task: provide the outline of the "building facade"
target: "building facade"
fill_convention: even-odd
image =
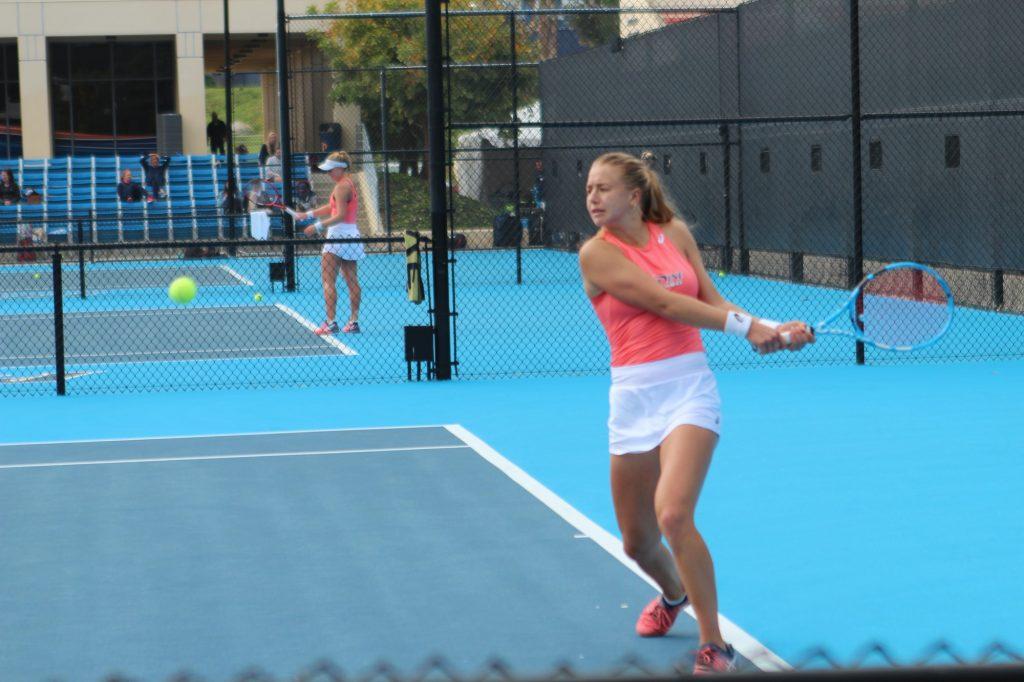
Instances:
[[[183,150],[186,154],[206,152],[206,76],[223,66],[224,0],[1,0],[0,5],[0,133],[0,157],[46,158],[66,154],[128,154],[155,147],[157,114],[175,112],[182,116]],[[273,0],[229,0],[233,68],[244,67],[247,59],[264,69],[273,67],[277,3]],[[309,5],[308,0],[285,0],[286,13],[304,13]]]

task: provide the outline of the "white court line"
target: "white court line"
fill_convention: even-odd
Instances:
[[[657,590],[661,591],[656,582],[644,573],[639,566],[625,555],[620,540],[577,510],[553,492],[479,438],[460,425],[454,424],[444,426],[450,432],[468,445],[481,456],[565,520]],[[790,670],[792,666],[726,617],[719,613],[720,625],[725,639],[733,644],[736,650],[760,669],[767,671]],[[687,606],[686,611],[694,617],[692,606]]]
[[[429,429],[446,429],[446,425],[438,424],[421,425],[382,426],[370,427],[348,427],[298,430],[258,431],[250,432],[228,432],[211,434],[150,436],[52,441],[41,441],[6,443],[0,443],[0,449],[7,447],[33,445],[60,445],[119,442],[167,440],[184,440],[245,437],[253,436],[258,437],[273,435],[315,434],[342,432],[390,430]]]
[[[280,303],[276,303],[273,305],[297,321],[311,332],[315,332],[317,328],[312,322],[293,309]],[[332,335],[323,335],[318,338],[338,349],[345,355],[358,355],[357,351],[346,345]]]
[[[72,316],[76,318],[89,318],[93,317],[104,318],[133,317],[137,316],[154,317],[171,315],[178,316],[185,314],[211,313],[222,314],[227,311],[242,312],[251,312],[253,308],[242,306],[221,306],[217,307],[190,307],[146,309],[137,310],[81,312],[75,311],[65,312],[65,317]],[[25,315],[13,314],[2,316],[22,319],[33,319],[52,320],[53,313],[34,313]]]
[[[224,265],[220,265],[219,267],[226,271],[228,274],[237,279],[247,286],[253,286],[253,282],[247,278],[243,276],[231,267]]]
[[[134,464],[223,460],[276,458],[333,455],[381,453],[438,450],[469,449],[470,445],[444,445],[438,446],[396,447],[384,448],[283,452],[221,455],[168,457],[138,458],[111,460],[85,460],[62,462],[22,463],[0,465],[0,469],[27,469],[118,464]]]

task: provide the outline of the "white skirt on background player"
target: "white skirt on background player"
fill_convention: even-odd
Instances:
[[[362,243],[325,243],[323,247],[323,252],[332,254],[342,259],[352,261],[360,260],[365,257],[365,251]],[[328,227],[326,239],[340,239],[359,238],[360,234],[356,225],[347,223],[339,223]]]
[[[679,425],[694,425],[720,434],[721,404],[716,381],[708,365],[705,352],[686,354],[637,365],[611,368],[612,384],[610,389],[609,448],[613,455],[648,452],[657,446]]]

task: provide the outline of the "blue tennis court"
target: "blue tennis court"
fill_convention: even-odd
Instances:
[[[436,426],[17,444],[0,446],[0,514],[4,520],[0,607],[0,677],[7,679],[97,679],[114,671],[160,680],[186,668],[219,679],[255,664],[277,676],[296,672],[317,655],[361,670],[381,659],[408,672],[437,653],[459,669],[476,669],[496,655],[521,674],[542,674],[560,659],[581,670],[607,670],[631,651],[656,669],[671,670],[696,643],[693,624],[683,624],[668,638],[644,641],[631,636],[632,622],[653,591],[629,566],[613,537],[461,426]],[[736,630],[732,639],[765,667],[773,660],[757,643]]]
[[[150,676],[186,668],[213,680],[256,664],[276,674],[291,674],[328,655],[347,672],[365,673],[378,661],[395,661],[404,671],[439,653],[471,675],[491,656],[507,657],[522,674],[553,670],[559,661],[593,671],[631,654],[658,666],[689,657],[694,621],[682,618],[666,640],[641,640],[632,633],[636,615],[655,590],[616,558],[618,533],[608,489],[606,430],[608,378],[582,377],[160,394],[23,397],[5,404],[0,461],[21,467],[0,469],[0,540],[5,548],[0,626],[2,670],[57,675],[69,668]],[[1024,486],[1024,421],[1016,394],[1024,378],[1024,363],[1005,361],[864,367],[797,367],[718,372],[725,426],[697,517],[715,559],[722,616],[751,638],[793,665],[818,646],[846,664],[877,641],[901,663],[914,662],[939,639],[972,661],[996,640],[1020,652],[1024,638],[1016,608],[1024,593],[1013,567],[1024,561],[1018,491]],[[459,423],[466,432],[434,426]]]

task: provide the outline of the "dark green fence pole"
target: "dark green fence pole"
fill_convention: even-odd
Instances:
[[[56,386],[57,394],[62,396],[66,394],[66,387],[64,341],[64,324],[62,290],[62,259],[60,250],[55,248],[52,258],[52,279],[54,314],[55,364]]]
[[[81,300],[86,298],[86,285],[85,268],[84,249],[82,243],[84,232],[81,219],[77,223],[78,245],[79,284]]]
[[[380,110],[381,144],[383,157],[384,175],[384,216],[386,236],[391,238],[392,230],[392,222],[390,180],[388,149],[388,136],[387,132],[389,123],[387,97],[387,77],[385,67],[380,68]],[[388,253],[392,251],[392,244],[388,242]]]
[[[292,161],[288,88],[287,22],[284,0],[277,0],[277,27],[276,46],[279,125],[279,143],[282,159],[282,192],[285,205],[292,206],[292,182],[291,169]],[[296,288],[295,263],[295,245],[290,241],[284,248],[285,276],[285,291],[294,292]],[[284,212],[282,216],[286,239],[291,240],[295,237],[294,222],[289,213]]]
[[[451,379],[449,282],[447,269],[449,253],[447,226],[445,171],[443,65],[440,1],[436,0],[425,0],[425,18],[428,112],[428,152],[431,228],[433,245],[432,258],[434,285],[435,363],[435,376],[441,380]]]
[[[520,189],[519,176],[520,172],[519,143],[518,92],[518,77],[516,39],[516,18],[514,12],[508,15],[510,31],[511,79],[513,138],[513,189],[516,244],[516,284],[522,284],[522,227],[520,205]]]
[[[854,216],[853,225],[853,255],[851,265],[848,269],[850,287],[855,286],[864,277],[863,232],[863,184],[861,151],[862,127],[859,28],[859,0],[850,0],[850,50],[851,72],[851,104],[853,205]],[[862,366],[865,362],[865,346],[859,340],[856,344],[856,363]]]

